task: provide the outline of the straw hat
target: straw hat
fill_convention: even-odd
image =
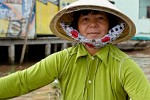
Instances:
[[[116,43],[128,40],[129,39],[133,36],[135,35],[136,29],[134,24],[131,19],[124,14],[119,10],[111,3],[107,0],[81,0],[74,2],[60,10],[53,18],[51,21],[50,26],[51,31],[57,36],[62,38],[66,40],[72,41],[76,41],[74,40],[70,37],[66,35],[66,34],[63,30],[60,25],[60,21],[61,22],[71,23],[73,20],[73,12],[81,10],[86,10],[84,9],[90,10],[94,10],[103,11],[111,14],[117,17],[119,22],[123,22],[126,23],[126,27],[119,38],[118,38],[112,43]]]

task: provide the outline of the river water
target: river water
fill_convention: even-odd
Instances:
[[[58,100],[58,99],[60,96],[60,91],[56,84],[50,84],[48,85],[43,87],[39,89],[22,96],[11,99],[9,100]],[[139,50],[129,51],[123,51],[125,52],[134,59],[137,63],[143,70],[149,81],[150,81],[150,48],[146,48],[148,49]],[[35,63],[33,62],[32,64],[31,62],[29,63],[30,62],[26,63],[19,67],[16,65],[11,66],[9,65],[0,65],[0,76],[4,76],[13,72],[17,70],[21,70],[30,66]]]

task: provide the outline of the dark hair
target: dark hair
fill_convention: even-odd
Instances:
[[[78,23],[77,23],[80,16],[83,15],[87,15],[91,13],[92,14],[96,14],[100,12],[101,11],[95,10],[81,10],[74,12],[73,16],[73,20],[71,24],[72,27],[78,30]],[[118,22],[117,17],[109,13],[105,12],[107,14],[109,22],[109,29],[110,29],[116,25],[118,24]]]

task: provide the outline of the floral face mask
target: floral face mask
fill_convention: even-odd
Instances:
[[[125,28],[125,23],[121,23],[117,25],[111,29],[109,30],[108,34],[107,34],[103,37],[99,39],[89,39],[80,34],[77,30],[72,27],[69,26],[71,25],[67,25],[63,23],[60,23],[60,24],[62,28],[66,33],[66,34],[78,42],[82,43],[82,44],[87,46],[89,47],[96,48],[100,48],[108,44],[109,43],[110,43],[118,38],[122,33]]]

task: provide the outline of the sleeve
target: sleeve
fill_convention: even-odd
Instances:
[[[122,69],[123,67],[122,72],[123,70],[122,74],[123,84],[124,89],[132,100],[150,100],[150,84],[147,78],[141,68],[131,59],[126,59],[122,64]]]
[[[54,54],[53,54],[40,61],[34,65],[30,67],[29,68],[22,71],[18,71],[14,73],[4,77],[0,78],[0,99],[8,98],[17,96],[28,93],[29,92],[46,85],[54,81],[59,75],[59,73],[61,73],[62,66],[64,65],[65,61],[65,55],[67,55],[61,52],[59,52]]]

